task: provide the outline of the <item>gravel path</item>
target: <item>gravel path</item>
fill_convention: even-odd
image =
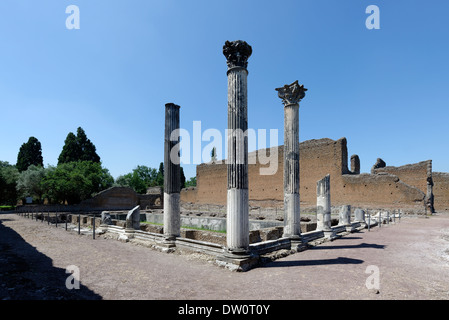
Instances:
[[[445,299],[449,299],[449,215],[441,213],[431,217],[403,217],[400,223],[354,233],[332,242],[328,242],[309,250],[288,256],[244,273],[233,272],[219,267],[203,258],[196,255],[167,254],[138,245],[99,237],[95,239],[11,214],[0,214],[0,299],[189,299],[198,300],[221,299],[262,299],[266,300],[279,299]],[[68,290],[65,285],[67,277],[66,268],[72,264],[79,268],[81,285],[80,289]],[[374,265],[379,269],[380,291],[368,289],[365,284],[371,273],[366,273],[367,267]]]

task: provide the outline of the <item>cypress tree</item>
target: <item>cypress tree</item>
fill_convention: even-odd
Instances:
[[[94,144],[88,139],[86,133],[80,126],[77,130],[77,135],[71,132],[68,134],[64,144],[63,149],[58,159],[58,164],[59,164],[77,161],[91,161],[95,163],[100,163],[100,158],[96,152],[96,148]]]
[[[66,138],[64,144],[61,154],[59,156],[58,161],[58,165],[64,163],[72,162],[74,161],[78,161],[80,157],[81,151],[77,142],[77,139],[75,135],[71,132],[70,131]]]
[[[43,161],[41,144],[38,139],[34,137],[30,137],[27,143],[22,144],[19,150],[16,167],[20,172],[27,170],[30,165],[40,166],[43,167]]]

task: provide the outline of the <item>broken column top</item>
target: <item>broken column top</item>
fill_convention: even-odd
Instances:
[[[296,80],[296,81],[289,85],[285,85],[281,88],[277,88],[274,90],[278,91],[278,96],[282,99],[285,106],[294,104],[298,104],[305,96],[305,91],[309,90],[305,88],[304,89],[304,85],[299,85],[298,80]]]
[[[252,53],[252,48],[249,44],[244,41],[240,40],[234,41],[226,41],[223,47],[223,53],[227,60],[228,68],[232,68],[237,67],[247,68],[247,62]]]
[[[323,197],[327,195],[330,195],[330,176],[328,173],[325,177],[318,181],[317,182],[317,196],[321,196]]]
[[[167,108],[173,107],[178,108],[180,108],[180,106],[173,103],[166,103],[165,106]]]

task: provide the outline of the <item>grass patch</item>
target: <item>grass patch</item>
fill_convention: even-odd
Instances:
[[[15,206],[9,205],[2,205],[4,206],[0,206],[0,211],[5,211],[14,210]]]

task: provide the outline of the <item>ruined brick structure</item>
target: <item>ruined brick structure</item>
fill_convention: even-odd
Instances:
[[[99,193],[95,196],[80,203],[80,207],[89,209],[90,210],[128,210],[140,204],[141,209],[160,207],[162,202],[162,193],[142,194],[138,194],[132,189],[128,187],[113,187]]]
[[[329,173],[331,177],[331,198],[333,207],[348,204],[354,207],[370,209],[402,209],[409,212],[418,213],[426,213],[426,205],[427,184],[429,173],[433,180],[434,207],[438,211],[449,210],[449,173],[431,173],[431,160],[409,165],[398,167],[387,166],[375,169],[370,174],[366,173],[359,174],[359,158],[355,155],[351,157],[354,162],[352,169],[356,172],[351,172],[348,167],[347,139],[342,138],[335,141],[327,138],[316,140],[310,140],[300,143],[300,198],[302,211],[313,211],[316,207],[316,183]],[[202,164],[197,166],[197,188],[182,189],[180,201],[198,204],[226,204],[226,164]],[[282,207],[283,199],[283,146],[278,146],[277,150],[278,154],[278,171],[273,175],[260,175],[259,169],[269,165],[249,164],[249,194],[250,204],[265,207],[275,206]],[[257,157],[257,152],[267,152],[266,148],[249,154],[249,158]]]

